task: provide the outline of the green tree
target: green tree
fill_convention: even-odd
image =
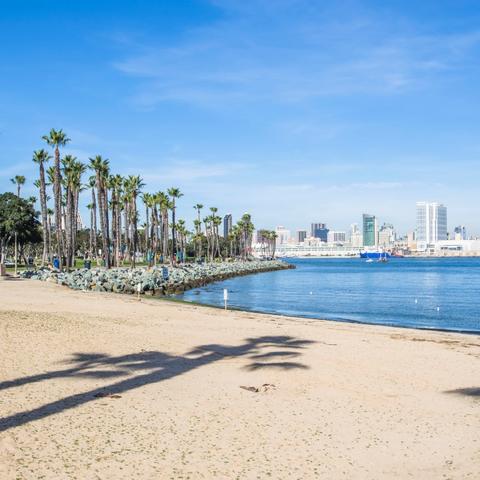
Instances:
[[[8,245],[12,238],[17,234],[18,241],[20,244],[40,242],[41,238],[37,216],[33,206],[29,201],[25,200],[10,192],[0,194],[0,262],[4,265],[6,257]]]
[[[176,248],[176,235],[175,231],[176,227],[175,221],[176,209],[176,200],[182,197],[183,195],[178,188],[173,187],[167,190],[172,202],[171,211],[172,209],[172,222],[171,226],[172,232],[172,263],[175,263],[177,251]]]
[[[17,196],[20,197],[20,194],[21,188],[25,183],[26,179],[25,176],[19,175],[17,175],[9,180],[17,186]]]
[[[49,247],[50,243],[47,215],[47,197],[46,190],[45,169],[44,165],[52,158],[45,149],[34,151],[32,161],[39,165],[39,178],[38,185],[40,201],[43,236],[43,242],[42,267],[50,257]]]
[[[70,140],[62,129],[59,130],[51,129],[48,135],[44,135],[42,138],[46,143],[54,149],[54,176],[53,181],[54,185],[55,225],[57,241],[57,254],[60,264],[60,268],[62,268],[63,260],[63,245],[62,222],[62,201],[61,180],[60,157],[60,152],[59,147],[65,146]]]
[[[94,170],[95,174],[99,212],[102,236],[102,251],[104,260],[104,264],[107,269],[110,268],[110,252],[109,229],[108,202],[108,190],[109,168],[109,159],[104,159],[99,155],[96,156],[90,159],[90,169]]]

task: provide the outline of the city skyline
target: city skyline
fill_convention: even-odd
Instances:
[[[474,106],[479,104],[480,10],[469,1],[443,2],[403,2],[387,5],[378,1],[321,2],[293,0],[275,2],[275,9],[263,0],[244,2],[231,0],[175,2],[102,2],[93,9],[90,2],[70,2],[59,11],[56,5],[28,1],[11,5],[2,11],[0,37],[9,48],[2,51],[3,74],[0,78],[0,191],[11,190],[10,177],[26,175],[25,195],[35,195],[36,168],[31,159],[33,150],[46,147],[40,138],[52,128],[63,128],[73,141],[63,150],[85,162],[98,153],[109,159],[121,175],[140,174],[151,192],[177,186],[185,193],[178,207],[181,216],[191,223],[195,215],[193,208],[197,201],[239,218],[246,210],[252,214],[255,225],[271,228],[284,222],[297,230],[318,219],[343,231],[366,211],[394,224],[400,232],[412,230],[416,200],[429,199],[447,203],[452,224],[467,225],[470,233],[480,234],[480,220],[477,193],[480,170],[480,112]],[[82,200],[82,217],[86,220],[86,200]],[[57,54],[46,56],[54,44]]]

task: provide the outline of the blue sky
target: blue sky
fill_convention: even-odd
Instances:
[[[110,159],[113,169],[123,175],[140,173],[151,192],[177,185],[186,194],[180,201],[180,215],[189,220],[194,216],[193,204],[199,202],[238,217],[245,211],[252,212],[257,227],[306,227],[313,221],[327,222],[331,228],[345,229],[366,211],[395,224],[400,232],[414,229],[416,200],[442,201],[449,207],[449,229],[464,223],[470,232],[480,234],[480,203],[478,199],[480,172],[480,6],[478,1],[310,1],[306,0],[102,1],[62,2],[25,0],[21,2],[0,0],[0,58],[0,191],[11,189],[9,178],[17,173],[27,176],[26,194],[36,193],[32,183],[38,174],[31,158],[33,150],[44,146],[40,138],[51,128],[63,128],[73,140],[66,151],[84,161],[98,153]]]

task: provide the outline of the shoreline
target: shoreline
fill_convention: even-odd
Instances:
[[[441,328],[416,327],[405,325],[367,322],[363,322],[358,320],[344,319],[323,318],[303,315],[286,315],[278,312],[249,309],[233,306],[228,306],[228,310],[237,312],[252,313],[259,315],[263,315],[272,316],[294,320],[301,321],[301,320],[310,321],[341,323],[363,326],[371,326],[391,328],[405,329],[414,331],[451,333],[456,334],[480,336],[480,331],[470,330],[457,330]],[[223,306],[194,301],[190,301],[170,296],[165,296],[161,297],[151,297],[155,300],[177,303],[215,309],[224,310]]]

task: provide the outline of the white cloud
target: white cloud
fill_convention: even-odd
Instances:
[[[357,94],[388,95],[401,93],[408,89],[420,87],[447,70],[456,66],[456,62],[480,42],[480,31],[460,34],[424,35],[411,28],[401,31],[393,26],[389,32],[389,20],[371,12],[358,17],[345,11],[318,7],[315,2],[288,0],[272,8],[270,1],[214,3],[227,12],[223,20],[185,33],[184,39],[173,45],[147,45],[113,64],[114,68],[125,74],[140,80],[133,98],[136,105],[142,108],[151,108],[163,101],[176,101],[211,107],[227,106],[233,102],[271,101],[286,103],[297,103],[332,95],[345,96]]]

